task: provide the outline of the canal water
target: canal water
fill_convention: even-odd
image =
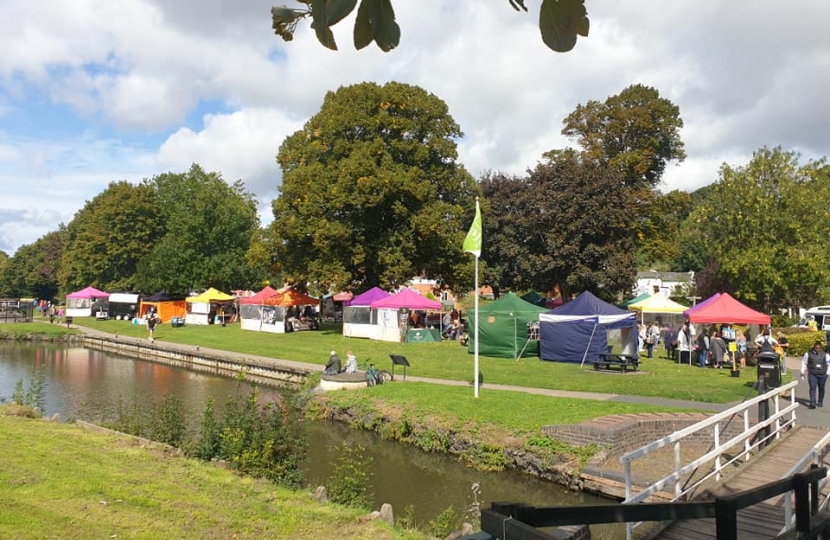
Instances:
[[[382,440],[374,433],[351,429],[341,424],[325,422],[311,422],[307,428],[309,452],[304,468],[308,486],[324,485],[331,474],[338,446],[345,442],[362,445],[373,460],[372,488],[376,507],[385,502],[391,503],[397,517],[402,517],[409,506],[416,523],[425,524],[450,506],[477,527],[478,521],[472,517],[477,507],[483,507],[493,501],[515,501],[540,506],[604,504],[608,501],[592,495],[570,491],[561,486],[513,472],[487,473],[473,470],[451,456],[426,453],[417,448]],[[46,415],[60,414],[62,421],[79,419],[97,423],[116,421],[118,404],[152,403],[171,393],[180,399],[186,418],[200,419],[208,399],[213,398],[219,410],[230,395],[248,392],[251,387],[232,378],[196,372],[147,361],[135,360],[85,348],[6,342],[0,344],[0,400],[9,402],[19,381],[23,382],[24,390],[30,388],[36,368],[45,378]],[[276,396],[279,391],[259,385],[264,397]],[[594,537],[608,537],[609,531],[603,533],[594,529]]]

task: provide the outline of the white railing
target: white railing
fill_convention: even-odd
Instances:
[[[723,469],[740,459],[748,462],[752,451],[773,438],[779,439],[783,429],[794,426],[796,418],[795,410],[798,406],[795,396],[795,390],[799,381],[794,381],[753,398],[704,420],[621,456],[619,460],[625,466],[626,498],[622,503],[629,504],[643,502],[669,484],[674,482],[674,496],[672,502],[676,501],[691,493],[704,482],[713,477],[720,482]],[[658,480],[635,494],[631,469],[633,461],[643,458],[656,451],[669,447],[673,444],[674,456],[674,472]],[[684,465],[680,446],[684,439],[711,428],[713,443],[709,451]],[[735,416],[742,417],[743,428],[740,433],[727,441],[721,442],[721,422]],[[749,410],[759,403],[771,399],[774,403],[767,419],[750,427]],[[714,461],[712,470],[690,485],[682,486],[681,479],[686,475],[692,473],[705,464]],[[788,391],[790,392],[790,404],[781,409],[780,396]],[[724,454],[738,445],[742,445],[742,450],[732,457],[725,460]],[[641,523],[627,523],[627,539],[631,540],[633,529]],[[753,441],[753,437],[770,427],[770,433]],[[695,448],[701,446],[698,442],[693,444]]]
[[[819,465],[826,454],[825,450],[830,440],[830,431],[816,443],[806,455],[781,477],[786,478],[800,472],[809,465]],[[780,535],[795,527],[795,516],[793,512],[793,505],[792,492],[788,491],[784,496],[784,526],[779,533]],[[824,510],[830,501],[830,494],[820,501],[819,511]],[[819,493],[822,492],[827,482],[826,477],[819,482]]]

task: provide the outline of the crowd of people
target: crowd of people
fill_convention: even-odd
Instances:
[[[719,325],[713,324],[696,328],[694,324],[685,321],[676,328],[669,324],[661,325],[660,321],[656,320],[647,325],[639,324],[640,350],[646,352],[647,358],[653,358],[661,343],[666,358],[680,363],[692,365],[693,362],[702,368],[709,366],[720,369],[726,366],[745,367],[748,349],[763,351],[767,349],[777,352],[781,357],[785,357],[789,344],[787,338],[779,331],[777,338],[772,336],[769,328],[765,328],[752,340],[739,329],[728,323]]]

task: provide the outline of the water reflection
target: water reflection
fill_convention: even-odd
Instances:
[[[28,387],[35,367],[40,369],[46,380],[46,415],[58,413],[65,419],[81,419],[97,423],[116,421],[119,399],[126,404],[137,402],[151,404],[169,394],[177,396],[183,405],[185,417],[199,422],[208,398],[213,398],[220,412],[229,395],[249,392],[250,386],[230,378],[193,371],[76,347],[3,343],[0,347],[0,398],[9,401],[18,381],[24,381],[24,389]],[[398,516],[403,516],[405,507],[413,505],[415,522],[424,524],[451,505],[460,514],[470,516],[476,499],[483,505],[496,500],[519,501],[540,506],[602,504],[603,500],[594,496],[568,491],[563,487],[515,473],[485,473],[473,470],[450,456],[426,453],[416,448],[381,440],[376,434],[350,429],[340,424],[319,422],[307,426],[309,446],[308,458],[304,466],[307,482],[312,486],[326,483],[336,459],[336,447],[346,441],[359,444],[373,457],[374,466],[373,491],[376,504],[390,502]],[[260,387],[266,399],[274,399],[279,391],[272,388]],[[478,494],[474,494],[473,484],[480,486]]]

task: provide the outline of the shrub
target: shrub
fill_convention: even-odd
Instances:
[[[193,452],[194,457],[207,461],[211,460],[219,454],[220,446],[220,438],[221,426],[215,417],[214,402],[212,398],[209,398],[206,404],[204,412],[198,441]]]
[[[452,505],[438,515],[434,520],[430,520],[430,534],[438,538],[445,538],[455,531],[459,529],[461,525],[462,518]]]
[[[176,447],[181,447],[186,433],[186,428],[180,405],[179,399],[175,396],[168,394],[161,401],[153,404],[152,413],[150,424],[149,438],[156,441]]]
[[[812,348],[815,342],[818,341],[825,343],[825,333],[822,331],[815,331],[811,332],[801,332],[787,335],[789,343],[787,354],[790,356],[803,356],[803,354]]]
[[[329,482],[329,498],[332,502],[358,508],[370,508],[372,503],[370,491],[373,472],[372,465],[373,459],[365,454],[365,449],[359,445],[352,445],[347,442],[337,447],[338,457],[335,462],[335,467]]]

